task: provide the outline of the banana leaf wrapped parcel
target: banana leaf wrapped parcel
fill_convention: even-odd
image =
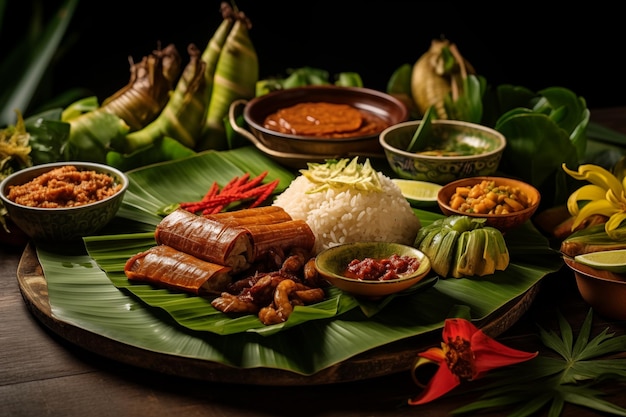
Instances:
[[[466,216],[453,215],[448,217],[436,220],[418,231],[414,245],[430,258],[432,266],[432,270],[443,278],[451,276],[456,278],[476,276],[484,276],[492,274],[497,270],[505,270],[509,264],[510,259],[509,252],[502,234],[498,229],[484,225],[486,219],[473,219]]]

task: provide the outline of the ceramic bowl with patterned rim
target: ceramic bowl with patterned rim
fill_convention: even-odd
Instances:
[[[421,123],[421,119],[396,124],[387,128],[380,134],[379,139],[388,163],[398,177],[406,179],[443,184],[462,178],[477,176],[493,175],[497,170],[506,145],[506,139],[500,132],[482,125],[456,120],[432,120],[432,139],[427,140],[431,147],[415,152],[406,151]]]
[[[382,242],[356,242],[335,246],[324,250],[315,257],[315,266],[318,273],[333,285],[344,291],[354,295],[375,299],[403,291],[418,283],[427,276],[431,269],[430,260],[423,252],[411,246],[396,243]],[[354,260],[363,261],[368,258],[379,263],[384,263],[390,260],[393,255],[410,257],[418,260],[413,270],[396,274],[395,278],[386,280],[378,279],[360,279],[346,273],[349,264]],[[371,278],[376,274],[370,274]]]
[[[108,165],[88,162],[58,162],[38,165],[20,170],[6,177],[0,184],[0,201],[7,211],[10,219],[17,227],[33,240],[43,242],[66,242],[79,239],[96,233],[112,220],[117,213],[129,184],[129,179],[124,173]],[[65,207],[40,207],[17,203],[9,197],[9,192],[12,187],[23,185],[53,170],[65,166],[74,166],[79,171],[88,171],[104,175],[110,178],[114,192],[90,203]],[[80,193],[80,185],[70,185],[69,179],[65,187],[74,188],[76,193]],[[56,187],[61,187],[61,184],[41,184],[47,188]],[[56,190],[56,196],[62,191]]]

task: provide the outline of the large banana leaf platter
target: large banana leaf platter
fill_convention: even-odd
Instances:
[[[562,260],[530,222],[519,229],[507,233],[505,237],[511,256],[511,262],[507,269],[486,277],[456,279],[431,276],[421,284],[403,294],[375,302],[364,302],[333,288],[328,288],[326,300],[315,305],[295,308],[287,323],[267,327],[252,315],[236,317],[219,312],[212,307],[209,299],[138,284],[129,284],[123,273],[124,264],[130,256],[155,244],[153,234],[156,224],[161,220],[163,208],[177,202],[198,200],[214,182],[224,186],[232,177],[248,173],[253,177],[268,170],[267,180],[281,179],[275,193],[283,191],[297,174],[279,165],[253,148],[246,147],[228,151],[209,151],[180,160],[157,164],[129,172],[130,185],[117,218],[99,236],[91,236],[69,249],[43,245],[36,245],[36,254],[46,280],[51,311],[55,320],[138,350],[223,365],[240,371],[258,369],[278,370],[302,376],[310,376],[370,350],[433,333],[442,328],[445,319],[460,306],[468,307],[473,320],[483,320],[537,286],[543,277],[560,269]],[[436,213],[414,209],[424,226],[442,216]]]

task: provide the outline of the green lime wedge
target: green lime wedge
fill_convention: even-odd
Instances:
[[[626,273],[626,249],[613,250],[601,251],[578,255],[574,257],[574,260],[579,263],[598,269],[618,273]]]
[[[436,204],[437,200],[437,195],[442,186],[438,184],[428,182],[404,179],[391,179],[399,187],[402,194],[409,202],[413,206],[418,207],[431,206]]]

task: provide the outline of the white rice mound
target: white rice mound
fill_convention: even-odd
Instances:
[[[420,221],[396,184],[380,172],[378,174],[383,191],[363,191],[352,188],[338,190],[331,187],[321,192],[306,193],[317,185],[304,176],[298,176],[291,183],[274,201],[273,205],[283,208],[292,218],[305,220],[316,236],[315,253],[336,245],[361,241],[382,241],[413,245],[417,233],[421,226]]]

